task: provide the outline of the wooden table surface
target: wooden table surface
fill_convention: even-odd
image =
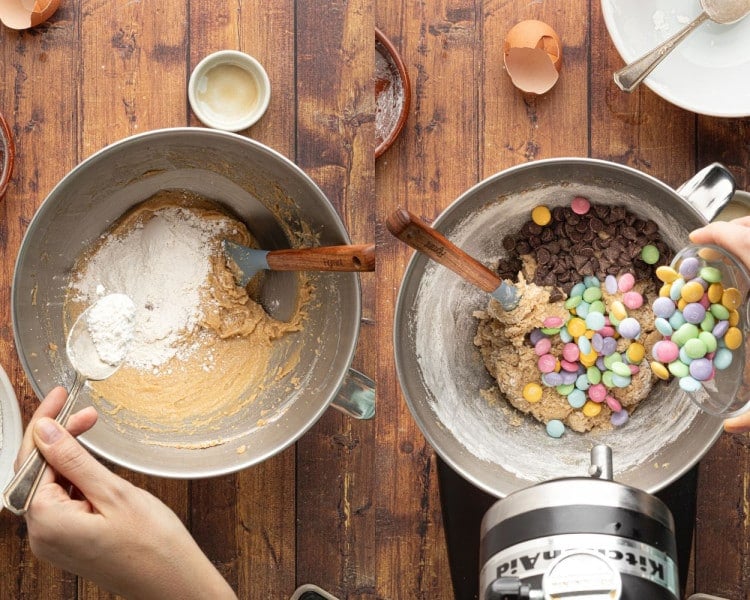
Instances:
[[[435,457],[408,411],[398,386],[392,352],[393,313],[399,282],[411,251],[388,235],[383,220],[399,204],[430,220],[467,188],[493,173],[519,163],[554,156],[592,156],[633,166],[676,187],[709,162],[720,161],[731,169],[741,190],[750,187],[750,120],[701,117],[671,105],[644,87],[630,96],[614,87],[611,74],[622,63],[608,36],[598,1],[442,0],[412,3],[393,0],[308,1],[280,0],[117,2],[66,0],[48,23],[23,33],[0,27],[0,104],[17,140],[16,170],[0,211],[0,359],[15,387],[26,423],[38,402],[15,353],[9,302],[14,263],[26,226],[48,192],[76,164],[104,146],[132,134],[163,127],[200,125],[188,107],[186,87],[191,68],[205,55],[219,49],[240,49],[257,57],[267,69],[274,89],[270,108],[261,121],[245,133],[296,161],[321,187],[338,210],[355,242],[378,241],[378,272],[363,275],[363,322],[354,366],[377,380],[378,413],[372,421],[355,421],[331,410],[294,446],[254,468],[214,479],[186,481],[159,479],[114,468],[119,474],[159,496],[178,514],[241,598],[288,598],[299,584],[315,583],[341,598],[453,598]],[[700,464],[694,542],[686,592],[705,592],[736,600],[750,598],[750,437],[724,435]],[[0,512],[0,599],[108,598],[93,585],[36,560],[28,548],[23,521],[5,511]],[[562,79],[546,97],[525,101],[511,85],[502,65],[502,40],[512,23],[534,17],[552,24],[564,42]],[[373,30],[376,25],[396,44],[405,60],[414,88],[407,125],[394,146],[374,162]],[[456,552],[475,553],[479,548],[456,548]]]

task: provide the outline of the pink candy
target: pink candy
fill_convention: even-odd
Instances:
[[[544,319],[543,324],[545,328],[560,328],[563,324],[563,319],[559,317],[553,316],[549,316]]]
[[[655,343],[652,349],[652,355],[657,361],[666,364],[675,361],[679,356],[679,346],[670,340],[662,340]]]
[[[537,365],[541,373],[550,373],[556,370],[557,364],[557,359],[551,354],[543,354],[538,360]]]
[[[588,398],[594,402],[600,403],[604,401],[607,395],[607,389],[604,384],[599,383],[591,386],[588,391]]]
[[[640,308],[644,303],[643,297],[640,293],[633,291],[628,291],[623,294],[622,301],[627,308],[632,310]]]
[[[579,215],[583,215],[589,212],[590,208],[590,204],[589,200],[583,197],[578,196],[574,198],[571,202],[571,208],[573,212]]]
[[[606,405],[614,412],[619,412],[622,408],[621,404],[617,399],[610,395],[607,395],[605,399]]]
[[[634,276],[630,273],[625,273],[619,278],[618,283],[618,289],[622,292],[629,292],[634,286],[635,280]]]
[[[564,345],[562,354],[565,360],[571,362],[577,361],[580,355],[580,350],[577,344],[571,342]]]
[[[550,339],[545,337],[541,339],[535,344],[534,349],[535,353],[540,356],[544,355],[549,353],[551,349],[552,343]]]
[[[561,368],[565,371],[572,373],[574,373],[578,371],[579,364],[576,362],[574,362],[563,359],[561,362]]]

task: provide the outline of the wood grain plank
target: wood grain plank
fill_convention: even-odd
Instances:
[[[297,162],[318,184],[336,208],[355,243],[366,243],[374,240],[374,104],[373,100],[374,40],[373,3],[369,0],[297,3]],[[370,595],[375,585],[373,482],[369,476],[375,450],[373,421],[355,421],[330,409],[297,444],[297,583],[315,583],[339,597],[360,597]],[[353,366],[375,378],[373,370],[377,348],[373,325],[375,278],[371,272],[360,277],[362,283],[363,325]]]
[[[77,139],[71,116],[76,114],[75,88],[78,34],[78,12],[75,6],[62,6],[49,22],[33,30],[18,32],[3,28],[0,34],[0,109],[11,127],[17,150],[14,177],[0,206],[0,285],[3,292],[0,296],[0,359],[16,391],[25,424],[39,403],[26,377],[17,355],[11,327],[10,293],[17,251],[30,219],[46,195],[63,175],[76,164],[77,156]],[[50,599],[76,596],[76,577],[35,559],[28,545],[25,523],[7,511],[0,511],[0,598],[31,598]]]
[[[294,494],[295,465],[294,451],[288,450],[261,464],[238,473],[215,479],[193,481],[190,486],[191,530],[196,540],[241,597],[279,597],[291,595],[294,588],[295,547]],[[294,81],[294,2],[290,0],[269,3],[258,0],[246,0],[231,4],[214,0],[207,2],[190,2],[189,44],[191,69],[206,55],[219,50],[240,50],[257,58],[265,68],[271,81],[272,95],[268,110],[256,125],[241,133],[268,145],[289,157],[293,157],[295,136]],[[191,112],[190,125],[203,126]]]
[[[410,76],[412,91],[411,111],[405,127],[395,144],[377,160],[376,171],[379,223],[383,222],[400,205],[429,222],[462,191],[476,182],[481,171],[479,156],[479,99],[475,75],[482,72],[481,17],[480,2],[450,0],[426,3],[405,3],[377,2],[377,25],[400,50]],[[393,361],[393,317],[399,284],[411,250],[382,229],[378,229],[378,293],[377,316],[380,345],[378,365],[381,405],[377,426],[378,451],[375,462],[377,526],[377,596],[387,598],[453,598],[441,511],[435,455],[410,414],[399,387]]]

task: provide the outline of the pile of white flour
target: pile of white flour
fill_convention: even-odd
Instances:
[[[166,207],[158,210],[144,223],[139,223],[124,235],[105,237],[83,269],[71,283],[76,302],[91,303],[103,294],[122,293],[130,297],[135,304],[136,314],[132,343],[125,363],[137,369],[150,370],[156,369],[180,353],[189,353],[190,348],[180,347],[179,341],[196,328],[202,316],[200,304],[211,266],[210,257],[215,249],[213,240],[231,226],[228,220],[211,220],[201,219],[188,209],[177,207]]]

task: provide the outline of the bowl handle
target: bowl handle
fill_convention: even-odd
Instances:
[[[375,413],[375,383],[370,378],[356,370],[350,368],[347,373],[342,384],[332,402],[333,407],[337,409],[351,417],[358,419],[371,419]]]
[[[690,179],[677,188],[677,193],[681,196],[708,221],[712,221],[721,210],[733,197],[736,187],[734,178],[727,168],[719,163],[713,163],[700,171]]]

